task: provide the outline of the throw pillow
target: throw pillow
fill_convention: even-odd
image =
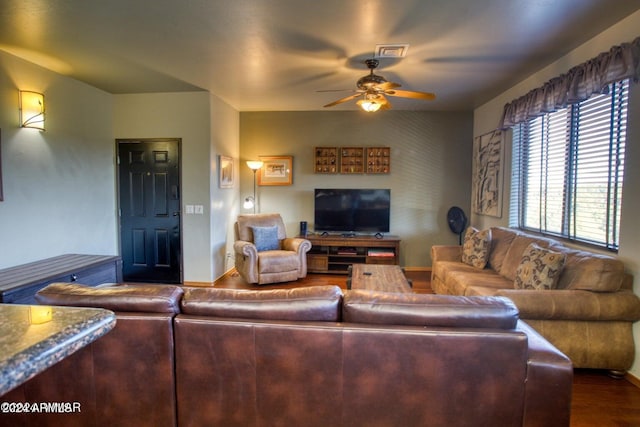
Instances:
[[[562,253],[543,248],[532,242],[525,250],[520,263],[516,271],[516,277],[514,283],[514,288],[519,289],[533,289],[537,290],[554,289],[556,286],[560,275],[564,267],[566,256]]]
[[[491,243],[491,229],[480,231],[472,227],[468,227],[465,233],[462,255],[462,262],[479,269],[484,269],[489,258]]]
[[[280,246],[278,238],[278,230],[277,226],[266,227],[254,226],[250,228],[252,228],[253,236],[253,242],[258,252],[271,250],[275,250],[280,249]]]

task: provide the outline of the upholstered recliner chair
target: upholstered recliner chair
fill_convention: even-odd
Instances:
[[[239,215],[235,227],[236,240],[234,244],[235,260],[235,266],[240,275],[249,283],[265,284],[292,281],[306,277],[307,271],[306,253],[311,249],[311,244],[308,240],[301,238],[287,238],[283,220],[279,214],[248,214]]]

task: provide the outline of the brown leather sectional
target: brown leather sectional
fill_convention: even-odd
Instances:
[[[2,397],[2,401],[80,401],[82,412],[65,414],[0,414],[0,424],[19,426],[45,425],[118,426],[423,426],[569,426],[573,370],[570,360],[519,319],[516,307],[507,298],[401,294],[356,290],[343,292],[339,287],[327,286],[277,290],[246,291],[154,285],[126,285],[95,288],[56,283],[40,291],[38,298],[41,304],[104,307],[117,313],[117,326],[109,334]]]

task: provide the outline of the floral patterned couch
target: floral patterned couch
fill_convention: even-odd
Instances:
[[[609,369],[613,375],[623,375],[632,365],[636,353],[632,331],[633,322],[640,320],[640,299],[632,291],[633,277],[625,272],[623,263],[615,257],[570,248],[557,241],[506,228],[496,227],[480,231],[470,228],[466,231],[464,244],[460,246],[432,246],[432,288],[436,294],[475,296],[502,296],[510,298],[519,309],[520,317],[570,358],[576,368]]]

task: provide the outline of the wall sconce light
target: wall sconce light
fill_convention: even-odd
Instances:
[[[33,128],[44,131],[45,113],[44,95],[40,93],[31,91],[19,91],[20,127]]]
[[[256,174],[259,169],[263,166],[263,161],[247,161],[247,166],[252,170],[254,175],[253,178],[253,197],[250,196],[246,198],[243,206],[247,209],[253,208],[253,212],[256,213]]]
[[[249,196],[245,198],[243,205],[244,209],[250,209],[254,208],[255,204],[255,201],[253,196]]]

